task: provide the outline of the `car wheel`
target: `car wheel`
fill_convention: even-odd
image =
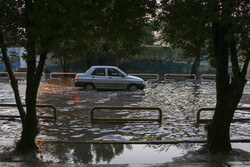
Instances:
[[[94,88],[93,84],[86,84],[85,87],[86,92],[87,91],[91,91],[95,89]]]
[[[128,89],[130,91],[136,91],[137,90],[137,86],[135,85],[130,85]]]

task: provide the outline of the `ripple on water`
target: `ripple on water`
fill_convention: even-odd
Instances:
[[[117,134],[114,134],[110,135],[106,135],[102,137],[93,139],[96,140],[115,140],[122,141],[126,141],[130,140],[134,138],[133,136],[124,136]]]
[[[158,83],[147,87],[142,91],[129,92],[127,91],[93,91],[89,92],[66,85],[57,85],[42,83],[39,89],[38,99],[39,103],[44,103],[56,105],[58,112],[58,121],[39,120],[39,124],[41,128],[38,138],[64,140],[78,139],[85,140],[89,139],[112,140],[149,140],[164,139],[168,140],[199,139],[206,139],[206,133],[203,123],[199,126],[194,126],[195,116],[196,111],[202,107],[214,107],[216,103],[216,98],[215,82],[203,82],[199,83],[179,82],[173,82],[164,84]],[[90,123],[90,109],[96,105],[119,106],[137,106],[160,107],[163,112],[163,120],[162,124],[154,122],[105,123]],[[10,137],[14,138],[20,134],[21,130],[21,121],[0,120],[0,135],[4,137]],[[139,117],[148,118],[157,117],[157,112],[135,111],[130,112],[124,110],[112,112],[101,112],[100,116],[112,116],[120,118],[131,117]],[[249,121],[242,123],[234,123],[231,127],[231,134],[232,138],[249,138]],[[14,95],[10,85],[8,84],[0,83],[0,104],[6,101],[11,102],[15,102]],[[243,107],[250,107],[249,102],[250,83],[245,87],[243,98],[239,104]],[[22,100],[25,100],[25,84],[21,83],[20,88]],[[211,112],[203,112],[201,118],[211,118],[213,113]],[[7,108],[3,110],[5,114],[13,114],[14,109]],[[240,117],[244,114],[244,117],[250,115],[244,112],[240,112],[235,116]],[[40,112],[45,114],[51,112],[46,110],[41,109]]]
[[[75,138],[76,139],[80,138],[84,136],[84,134],[77,134],[79,135],[75,135],[71,136],[71,138]]]

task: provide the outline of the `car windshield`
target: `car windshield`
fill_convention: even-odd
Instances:
[[[125,72],[118,68],[121,73],[125,76],[127,76],[127,74]]]

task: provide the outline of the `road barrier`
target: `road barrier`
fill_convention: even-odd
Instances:
[[[54,116],[47,116],[41,115],[37,115],[37,118],[41,118],[54,119],[54,121],[58,121],[57,120],[58,113],[56,107],[54,105],[46,104],[37,104],[36,107],[43,108],[52,108],[54,113]],[[7,118],[20,118],[20,115],[0,115],[0,117]],[[17,104],[10,104],[2,103],[4,104],[0,104],[0,107],[17,107]],[[23,104],[23,107],[26,107],[26,104]]]
[[[21,80],[25,80],[27,77],[27,72],[14,72],[14,74],[16,78],[16,79]]]
[[[246,80],[250,81],[250,75],[246,75],[245,79],[246,77]]]
[[[76,77],[74,76],[78,73],[66,72],[52,72],[51,74],[50,72],[50,76],[51,80],[53,77],[53,79],[58,78],[62,79],[66,78],[70,78],[71,79]]]
[[[4,80],[5,81],[9,81],[9,77],[8,72],[0,72],[0,80],[3,81]]]
[[[211,120],[213,119],[200,119],[200,113],[203,111],[215,111],[215,108],[200,108],[196,113],[196,123],[205,123]],[[231,120],[234,122],[239,121],[243,121],[250,120],[250,118],[240,118],[236,119]],[[236,108],[236,110],[250,110],[250,107],[239,107],[241,108]]]
[[[25,80],[27,77],[27,72],[14,72],[14,75],[17,80]],[[8,72],[0,72],[0,79],[4,79],[9,80],[9,77]],[[46,76],[44,75],[46,74],[42,73],[42,77]]]
[[[195,81],[196,79],[196,75],[194,74],[172,74],[166,73],[168,74],[164,74],[164,81],[175,81],[177,79],[184,79],[186,81]]]
[[[51,80],[55,80],[59,82],[63,81],[61,80],[64,79],[71,79],[72,80],[76,77],[74,76],[78,73],[66,72],[53,72],[51,73],[50,74],[50,78]]]
[[[207,81],[216,80],[216,75],[214,74],[202,74],[201,77],[202,82],[203,81]]]
[[[160,108],[156,107],[130,107],[114,106],[95,106],[90,110],[91,116],[91,122],[98,121],[111,121],[122,122],[127,121],[125,122],[136,121],[153,121],[162,122],[162,110]],[[96,118],[94,116],[94,111],[98,109],[102,109],[117,110],[157,110],[159,113],[159,117],[156,119],[151,119],[135,118],[98,118],[100,117]]]
[[[143,80],[146,80],[155,82],[159,80],[159,74],[129,74],[129,75],[141,77]]]

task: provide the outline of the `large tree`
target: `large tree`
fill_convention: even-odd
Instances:
[[[82,21],[79,26],[79,22],[74,23],[73,26],[75,31],[69,31],[66,38],[64,37],[58,43],[58,45],[53,52],[55,53],[53,57],[59,60],[66,60],[64,61],[67,65],[71,59],[66,57],[85,58],[87,64],[90,65],[91,59],[92,57],[99,58],[99,64],[103,64],[107,58],[117,58],[117,59],[130,57],[139,52],[142,44],[153,44],[153,35],[150,27],[150,19],[149,15],[153,15],[155,11],[155,1],[147,1],[143,0],[137,1],[126,0],[120,1],[113,1],[93,1],[91,6],[97,10],[90,10],[88,14],[78,11]],[[79,54],[73,54],[74,50]],[[86,31],[86,26],[88,26],[88,31]],[[79,9],[72,8],[74,11]],[[63,63],[59,63],[64,67]]]
[[[249,18],[248,14],[249,10],[249,2],[244,0],[235,1],[233,0],[214,0],[210,1],[206,0],[194,0],[190,1],[182,0],[166,0],[161,2],[163,12],[161,18],[169,21],[167,26],[177,25],[176,22],[180,25],[176,28],[185,35],[180,35],[179,38],[183,40],[190,38],[190,44],[198,44],[192,42],[196,39],[202,44],[207,41],[208,48],[211,48],[209,58],[213,61],[216,68],[216,107],[213,119],[207,126],[207,141],[206,148],[212,153],[226,153],[232,151],[230,140],[230,125],[234,115],[234,113],[241,98],[246,82],[245,78],[250,58],[249,49]],[[229,62],[232,62],[232,72],[233,76],[230,80]],[[243,60],[243,64],[241,67],[239,59]],[[185,32],[195,32],[190,34]],[[164,35],[168,35],[163,32]],[[199,33],[195,33],[196,30]]]
[[[109,49],[111,42],[114,46],[119,39],[125,39],[124,43],[128,44],[132,47],[132,43],[126,42],[126,40],[133,40],[134,35],[139,38],[134,38],[138,40],[142,37],[141,26],[145,24],[146,16],[149,11],[153,11],[154,1],[114,0],[103,1],[97,0],[77,0],[73,1],[63,0],[6,0],[0,2],[0,46],[4,63],[9,74],[17,105],[21,117],[22,127],[22,131],[21,138],[17,145],[17,151],[22,153],[32,151],[37,149],[35,142],[35,138],[39,132],[36,112],[37,94],[46,58],[48,53],[53,51],[66,43],[65,41],[79,42],[81,44],[76,46],[90,46],[97,45],[92,41],[104,41]],[[26,99],[25,97],[26,111],[23,107],[18,88],[18,82],[13,74],[11,64],[7,55],[7,47],[24,46],[27,53],[22,57],[26,60],[27,66]],[[39,61],[35,62],[38,55]]]
[[[162,32],[160,38],[162,40],[173,48],[181,48],[181,55],[189,61],[193,61],[192,69],[191,70],[191,74],[197,74],[200,61],[205,54],[206,56],[207,36],[208,36],[207,29],[204,25],[204,20],[201,19],[197,13],[201,13],[203,9],[198,7],[199,4],[194,3],[186,6],[181,3],[177,3],[174,5],[169,5],[167,1],[162,1],[164,6],[162,11],[159,15],[158,19],[159,25],[159,30]]]
[[[57,27],[58,19],[56,19],[58,13],[56,11],[58,10],[57,1],[50,2],[26,0],[14,1],[8,0],[6,1],[1,1],[0,16],[1,21],[0,24],[1,29],[0,32],[0,45],[2,53],[2,57],[9,75],[14,93],[22,124],[22,131],[21,138],[16,147],[18,152],[27,152],[38,149],[35,143],[35,138],[39,132],[36,111],[37,93],[46,58],[48,52],[58,31]],[[7,47],[17,47],[20,46],[25,46],[27,54],[22,55],[27,64],[27,77],[26,96],[25,100],[26,106],[26,111],[23,107],[23,103],[20,97],[18,87],[18,82],[13,73],[10,61],[7,55]],[[38,55],[39,61],[37,64],[36,59]]]

